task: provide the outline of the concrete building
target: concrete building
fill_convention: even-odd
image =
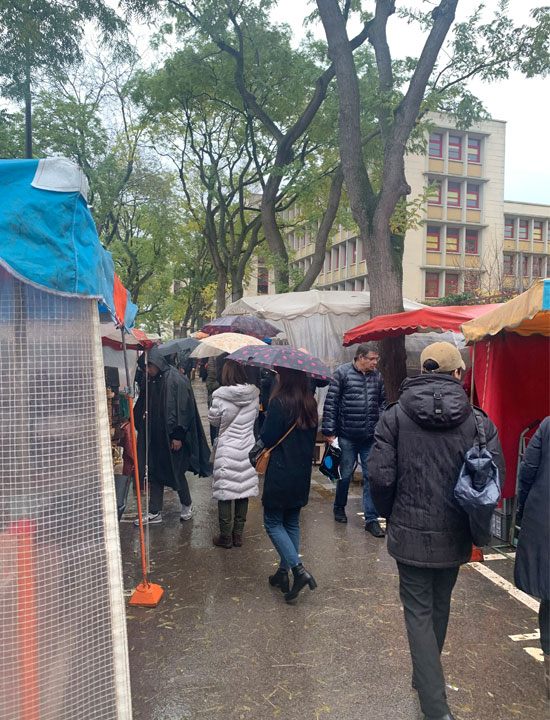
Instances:
[[[550,206],[504,201],[505,122],[493,120],[477,123],[466,131],[458,130],[447,116],[432,115],[435,127],[428,139],[428,149],[425,155],[411,154],[406,157],[406,177],[412,189],[410,199],[421,196],[429,185],[434,189],[425,206],[425,216],[418,228],[407,232],[405,241],[403,295],[413,300],[423,301],[478,288],[486,292],[527,288],[534,278],[550,276]],[[355,232],[340,227],[334,235],[316,286],[321,289],[362,291],[369,288],[364,250]],[[299,223],[285,235],[293,258],[293,266],[305,272],[309,266],[314,249],[313,233],[300,231]],[[296,221],[297,209],[293,208],[284,215],[287,222]]]

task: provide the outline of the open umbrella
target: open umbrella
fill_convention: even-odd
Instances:
[[[201,340],[191,354],[191,358],[199,358],[214,357],[226,353],[231,353],[245,346],[259,346],[266,347],[266,344],[254,337],[237,333],[222,333],[214,336],[205,338]]]
[[[217,318],[201,328],[201,332],[203,332],[210,336],[216,334],[229,332],[246,334],[254,337],[260,339],[273,337],[280,333],[280,329],[260,318],[250,315],[228,315],[228,316]]]
[[[190,352],[199,345],[199,341],[196,339],[191,337],[187,337],[169,341],[157,347],[162,356],[167,356],[185,351]]]
[[[288,346],[265,346],[261,347],[249,346],[233,352],[227,359],[236,361],[240,363],[268,369],[285,368],[295,370],[306,373],[310,377],[322,380],[329,380],[332,376],[328,367],[319,359],[309,354]]]

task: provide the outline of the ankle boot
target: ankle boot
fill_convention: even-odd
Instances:
[[[220,534],[213,537],[213,544],[218,547],[221,547],[227,549],[232,549],[232,540],[231,536],[224,536]]]
[[[546,695],[547,699],[550,699],[550,655],[544,654],[544,667],[545,683]]]
[[[243,537],[242,533],[239,533],[233,532],[232,537],[232,541],[234,546],[237,547],[241,547],[243,544]]]
[[[288,571],[280,567],[279,567],[274,575],[269,576],[269,583],[271,586],[280,588],[283,593],[288,593],[290,588],[289,581],[289,576]]]
[[[295,599],[296,599],[300,591],[308,584],[311,590],[315,589],[317,586],[316,582],[309,572],[307,572],[301,563],[292,568],[294,579],[292,590],[284,595],[286,602],[290,602]]]

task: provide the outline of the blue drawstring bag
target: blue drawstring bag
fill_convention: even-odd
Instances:
[[[340,466],[341,452],[340,448],[339,448],[327,443],[319,469],[321,473],[328,477],[333,483],[340,479],[341,479],[339,467]]]
[[[498,469],[486,445],[486,438],[482,415],[472,408],[477,430],[473,447],[467,451],[454,491],[454,497],[460,508],[468,514],[473,542],[477,546],[487,545],[491,539],[491,523],[493,512],[501,500],[501,492]]]

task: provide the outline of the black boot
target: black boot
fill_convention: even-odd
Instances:
[[[274,575],[269,576],[269,582],[271,586],[280,588],[283,593],[288,593],[290,585],[289,584],[289,578],[288,571],[280,567],[279,567]]]
[[[300,591],[308,584],[311,590],[315,589],[317,586],[316,582],[309,572],[307,572],[301,563],[292,568],[294,579],[292,590],[284,595],[286,602],[290,602],[295,599],[296,599]]]

